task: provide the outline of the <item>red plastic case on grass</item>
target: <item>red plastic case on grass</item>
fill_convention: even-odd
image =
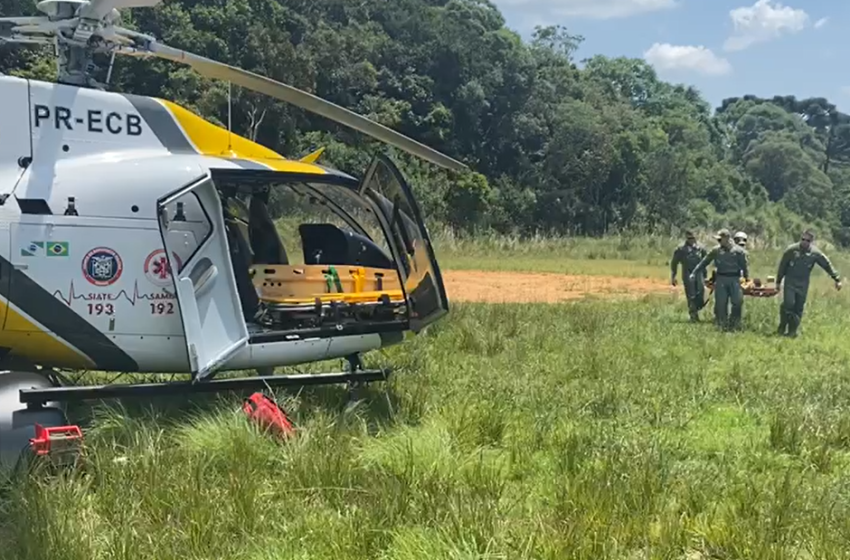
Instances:
[[[270,431],[280,437],[286,437],[294,433],[294,429],[292,425],[285,414],[275,402],[261,392],[256,392],[247,399],[243,405],[243,410],[248,417],[253,421],[259,424],[262,428]]]

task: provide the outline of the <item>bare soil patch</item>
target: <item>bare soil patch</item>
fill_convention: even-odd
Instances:
[[[637,297],[653,293],[670,293],[671,287],[669,283],[661,280],[642,278],[628,278],[609,276],[581,275],[571,275],[548,273],[533,273],[498,271],[448,270],[442,273],[450,301],[505,303],[536,302],[553,303],[584,298],[589,296],[626,298]]]

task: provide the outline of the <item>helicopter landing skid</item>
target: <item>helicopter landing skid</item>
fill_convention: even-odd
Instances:
[[[115,384],[80,386],[69,386],[23,389],[19,390],[20,402],[30,407],[39,407],[47,403],[106,399],[115,398],[153,398],[166,396],[248,390],[260,390],[273,387],[296,386],[313,386],[345,383],[350,387],[364,383],[387,380],[391,372],[388,368],[367,370],[358,368],[348,372],[319,374],[254,376],[250,377],[224,379],[218,378],[200,383],[189,381],[159,383]]]

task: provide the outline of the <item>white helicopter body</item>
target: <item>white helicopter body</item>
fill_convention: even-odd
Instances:
[[[129,372],[175,372],[265,368],[346,356],[400,341],[388,331],[321,337],[300,336],[296,330],[280,341],[244,321],[226,237],[224,215],[212,175],[217,172],[268,173],[277,181],[295,180],[357,191],[359,182],[346,174],[313,164],[290,160],[212,124],[165,100],[0,76],[0,121],[12,134],[0,146],[0,196],[7,197],[0,209],[0,264],[10,272],[0,277],[0,345],[12,356],[47,366]],[[189,281],[189,269],[206,255],[217,272],[206,290],[184,301],[169,272],[175,267],[180,271],[177,284]],[[162,205],[164,199],[181,191],[188,222],[171,222],[162,230],[159,214],[175,201]],[[428,309],[429,323],[447,311],[446,297],[435,261],[426,264],[437,283],[437,309]]]
[[[64,401],[120,397],[141,397],[291,385],[370,382],[387,378],[385,370],[364,370],[359,354],[401,342],[407,332],[417,333],[448,313],[448,300],[421,211],[400,172],[388,158],[377,154],[360,180],[316,163],[321,150],[295,161],[211,123],[168,100],[107,91],[91,77],[95,53],[162,58],[190,66],[200,74],[263,93],[335,121],[444,168],[463,170],[466,166],[375,122],[291,86],[156,42],[155,38],[116,26],[119,8],[154,7],[160,0],[42,0],[37,6],[46,16],[0,18],[0,43],[53,44],[59,55],[57,84],[0,75],[0,467],[17,464],[28,447],[40,454],[73,432],[61,407]],[[59,370],[95,370],[133,374],[169,373],[189,375],[187,382],[75,385]],[[345,357],[348,373],[290,376],[273,374],[276,367]],[[287,219],[315,211],[320,220],[302,219],[294,238],[283,236],[271,217],[274,203],[288,211]],[[254,369],[266,375],[226,379],[217,372]]]

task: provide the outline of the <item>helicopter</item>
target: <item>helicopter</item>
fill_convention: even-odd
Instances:
[[[398,343],[443,318],[449,312],[448,298],[421,209],[398,167],[385,154],[376,154],[360,179],[317,162],[322,150],[291,160],[165,99],[111,91],[93,78],[94,54],[156,57],[189,66],[201,75],[256,91],[325,117],[444,168],[463,172],[468,166],[365,117],[286,84],[158,42],[154,37],[120,27],[120,9],[156,6],[161,0],[43,0],[36,5],[45,16],[0,18],[0,43],[53,45],[59,57],[56,83],[0,75],[0,282],[0,463],[16,460],[38,430],[67,425],[63,406],[71,401],[163,395],[331,383],[363,383],[387,379],[388,369],[366,370],[360,355]],[[59,370],[92,370],[134,375],[166,373],[189,375],[188,381],[72,384]],[[297,241],[285,242],[270,215],[274,201],[318,215],[297,225]],[[345,372],[309,375],[274,375],[274,368],[340,358],[349,362]],[[258,375],[231,378],[221,373],[253,369]]]

